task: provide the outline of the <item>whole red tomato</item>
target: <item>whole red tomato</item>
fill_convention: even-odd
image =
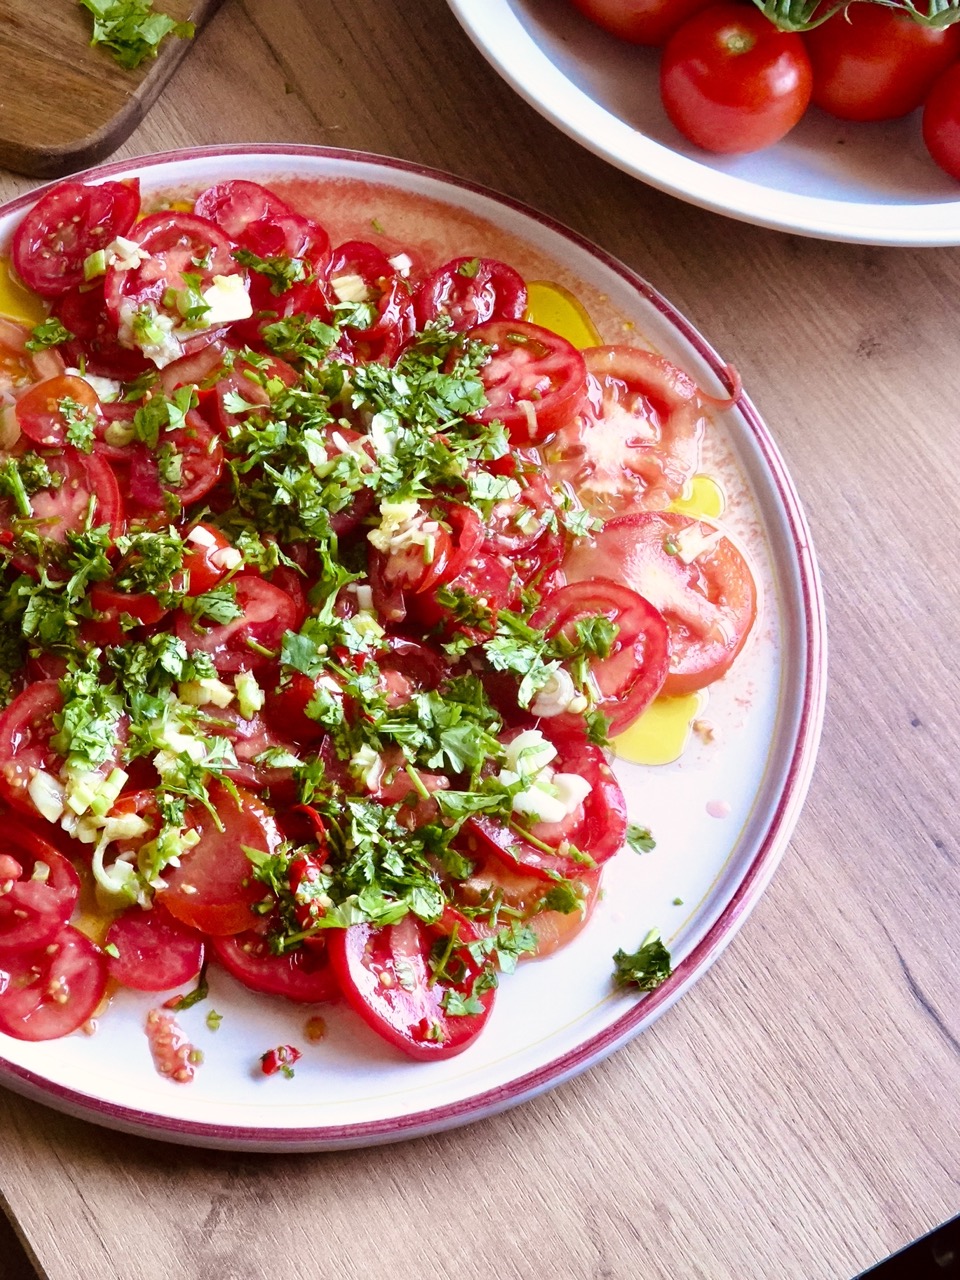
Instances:
[[[922,124],[924,141],[931,156],[937,164],[951,176],[960,181],[960,62],[948,68],[935,83],[928,96],[924,108]]]
[[[722,153],[750,152],[776,143],[800,120],[810,99],[812,76],[807,52],[798,34],[780,32],[758,9],[725,1],[707,8],[683,24],[666,44],[661,65],[660,92],[670,122],[691,141],[707,150]]]
[[[713,0],[571,0],[572,4],[586,17],[614,36],[634,44],[652,46],[662,46],[676,29],[689,17],[709,4]]]
[[[953,26],[938,30],[922,26],[907,15],[874,4],[853,4],[804,36],[813,71],[813,103],[839,118],[856,121],[874,121],[898,118],[920,107],[937,76],[960,55],[960,27]]]

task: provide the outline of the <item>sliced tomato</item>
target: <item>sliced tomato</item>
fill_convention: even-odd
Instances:
[[[64,375],[38,382],[18,399],[15,409],[17,420],[23,435],[37,444],[51,448],[62,448],[67,442],[69,425],[78,418],[84,418],[95,424],[99,416],[99,400],[92,386],[83,378]]]
[[[18,393],[37,381],[62,375],[64,371],[64,362],[58,351],[49,349],[31,353],[26,344],[31,338],[31,330],[0,315],[0,393]],[[9,446],[16,441],[3,439],[4,448]]]
[[[179,867],[167,869],[164,874],[166,888],[158,892],[158,898],[169,913],[188,926],[214,936],[232,935],[253,929],[260,918],[252,908],[266,896],[265,887],[254,878],[251,863],[244,851],[245,846],[271,855],[280,843],[280,835],[273,818],[255,797],[238,788],[236,798],[222,785],[210,787],[210,797],[217,816],[202,808],[193,811],[191,824],[199,833],[200,841],[181,857]]]
[[[453,886],[457,900],[472,907],[496,908],[498,927],[519,919],[534,933],[537,943],[536,951],[528,958],[545,958],[568,944],[583,930],[592,915],[599,893],[602,870],[583,868],[575,878],[582,888],[582,906],[569,912],[562,912],[545,906],[544,901],[552,886],[539,877],[510,870],[498,857],[492,856],[480,861],[467,880]],[[477,930],[486,933],[495,931],[483,916],[471,916]],[[500,908],[507,908],[502,915],[497,914]]]
[[[279,651],[283,635],[294,627],[297,614],[296,605],[286,592],[251,573],[241,573],[233,579],[237,606],[242,612],[238,618],[224,624],[210,627],[197,626],[189,615],[181,611],[176,614],[175,625],[177,634],[185,643],[189,652],[201,650],[209,654],[220,672],[234,672],[259,668],[269,665]]]
[[[0,793],[16,810],[35,818],[40,816],[29,792],[29,784],[38,770],[57,775],[63,762],[49,746],[55,732],[53,717],[62,710],[63,701],[57,680],[50,679],[35,683],[18,695],[0,715]]]
[[[412,336],[416,326],[412,297],[409,285],[378,247],[366,241],[348,241],[334,250],[326,269],[326,289],[329,303],[334,312],[341,292],[349,281],[349,294],[362,293],[364,302],[372,306],[374,313],[372,323],[366,327],[344,324],[339,348],[346,357],[359,361],[383,360],[389,362],[396,358],[405,342]]]
[[[186,549],[182,572],[176,579],[177,588],[192,597],[204,594],[218,584],[231,569],[236,568],[236,553],[229,540],[223,532],[211,524],[199,522],[184,534]]]
[[[661,613],[635,591],[606,579],[596,578],[567,585],[547,596],[531,619],[531,625],[545,631],[550,639],[561,634],[576,644],[576,624],[586,619],[600,617],[613,624],[617,631],[608,656],[591,658],[589,668],[599,696],[595,705],[610,721],[609,734],[620,733],[636,720],[659,693],[668,674],[670,654],[668,627]],[[583,721],[570,713],[562,712],[549,718],[554,731],[566,726],[575,731]]]
[[[12,254],[15,269],[28,287],[44,297],[58,297],[84,282],[84,262],[91,253],[105,249],[118,236],[126,235],[133,225],[140,208],[139,181],[86,184],[75,181],[62,182],[44,194],[20,223],[14,236]]]
[[[117,327],[105,310],[103,280],[87,285],[72,289],[54,302],[53,313],[73,336],[71,340],[63,344],[62,353],[72,368],[82,367],[90,374],[127,381],[135,379],[150,367],[142,352],[121,346],[118,338]]]
[[[164,431],[160,436],[158,450],[151,450],[144,443],[133,446],[130,467],[130,494],[139,506],[149,511],[165,511],[168,494],[185,507],[205,497],[216,485],[223,467],[223,450],[218,436],[197,411],[189,410],[184,426]],[[175,466],[173,479],[165,478],[163,450],[171,451]]]
[[[81,623],[80,634],[83,639],[101,647],[122,645],[129,633],[130,624],[124,625],[124,621],[132,619],[135,626],[153,626],[167,614],[168,610],[151,594],[120,591],[107,583],[95,583],[90,590],[88,596],[96,616]]]
[[[0,957],[0,1030],[13,1038],[28,1041],[41,1041],[59,1038],[77,1030],[95,1013],[104,996],[107,980],[107,969],[104,954],[87,936],[66,924],[40,950],[3,953]]]
[[[563,337],[539,326],[518,320],[494,320],[473,329],[470,336],[490,347],[489,358],[479,371],[489,404],[471,417],[480,422],[502,421],[514,444],[542,443],[580,412],[586,400],[586,369],[583,356]]]
[[[161,315],[169,317],[184,334],[181,343],[183,354],[190,354],[222,336],[226,326],[199,327],[193,330],[183,329],[183,318],[170,298],[186,288],[185,274],[195,279],[200,292],[209,287],[216,276],[229,276],[238,272],[229,241],[213,223],[190,214],[171,212],[150,215],[137,224],[131,237],[148,256],[135,267],[126,270],[113,266],[108,269],[104,285],[105,308],[122,336],[134,313],[148,304]]]
[[[758,601],[756,581],[743,554],[721,530],[708,522],[672,512],[646,512],[609,521],[599,533],[574,545],[564,562],[563,571],[570,583],[588,581],[601,572],[618,579],[648,600],[663,614],[670,633],[670,665],[662,693],[672,696],[690,692],[712,683],[726,673],[745,643],[756,618]]]
[[[322,937],[279,955],[271,951],[268,938],[271,921],[265,918],[255,929],[229,937],[217,937],[213,941],[214,954],[231,975],[251,990],[282,996],[297,1003],[318,1003],[336,999],[340,991]]]
[[[150,910],[133,907],[112,921],[105,938],[108,971],[111,977],[121,985],[132,989],[155,992],[168,990],[190,981],[200,972],[204,955],[204,942],[201,934],[179,922],[160,906],[155,906]]]
[[[294,672],[268,696],[265,708],[265,716],[269,724],[282,734],[296,742],[306,744],[318,742],[324,737],[326,730],[319,722],[305,714],[317,691],[317,682],[301,672]]]
[[[116,477],[109,463],[97,453],[86,455],[71,447],[65,447],[59,454],[46,459],[55,483],[53,487],[36,492],[29,498],[31,527],[46,539],[55,542],[64,542],[68,532],[82,532],[90,521],[93,527],[107,525],[111,538],[116,539],[125,529],[125,516]],[[0,517],[8,521],[13,514],[11,501],[3,499],[0,503]]]
[[[415,1059],[434,1060],[452,1057],[468,1048],[481,1031],[493,1007],[495,990],[474,991],[482,967],[464,946],[480,937],[471,923],[449,906],[437,923],[428,924],[409,914],[395,924],[382,927],[361,923],[344,930],[330,930],[329,947],[331,960],[344,997],[366,1024],[397,1049]],[[458,1014],[450,1012],[458,998],[468,999],[473,996],[478,1000],[481,1012]],[[439,973],[433,966],[443,954],[447,959]]]
[[[0,954],[11,948],[30,950],[43,947],[69,920],[79,896],[80,880],[71,863],[46,840],[21,823],[6,817],[0,837]]]
[[[552,482],[572,487],[585,508],[604,519],[642,509],[661,509],[679,495],[698,467],[705,419],[700,389],[690,376],[665,358],[638,348],[602,347],[583,352],[588,374],[588,401],[582,413],[566,422],[544,450]]]
[[[518,320],[523,318],[527,302],[527,291],[523,279],[512,267],[495,259],[461,257],[444,264],[425,278],[414,293],[414,305],[418,328],[423,328],[430,322],[442,316],[450,320],[455,331],[468,331],[485,322],[499,319]]]
[[[556,772],[578,775],[590,784],[590,791],[578,808],[559,823],[519,821],[511,826],[494,817],[479,815],[467,820],[460,841],[468,856],[482,858],[494,856],[515,873],[551,880],[558,878],[577,880],[584,872],[609,860],[623,845],[627,827],[626,806],[622,791],[601,750],[580,735],[560,733],[553,738],[558,754],[551,766]],[[550,722],[542,722],[540,727],[545,736],[551,735]],[[526,828],[537,843],[527,840],[517,828]],[[514,730],[503,740],[508,741],[518,730]]]
[[[262,256],[302,257],[309,251],[318,251],[330,245],[324,229],[317,223],[297,213],[279,197],[262,185],[246,180],[233,180],[210,187],[198,196],[194,206],[195,214],[216,224],[232,241]]]

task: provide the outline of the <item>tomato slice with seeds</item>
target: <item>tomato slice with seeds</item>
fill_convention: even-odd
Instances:
[[[517,320],[492,320],[471,331],[471,337],[490,347],[489,358],[479,371],[489,404],[471,418],[482,423],[502,421],[513,444],[538,443],[550,437],[579,412],[585,401],[587,388],[585,359],[566,339],[539,326]]]
[[[582,905],[568,912],[548,908],[543,903],[552,886],[542,878],[510,869],[497,857],[491,856],[479,862],[467,880],[457,884],[456,891],[459,900],[476,908],[507,908],[499,918],[501,928],[505,921],[521,920],[535,935],[537,944],[535,952],[524,958],[537,959],[545,958],[569,943],[582,931],[591,917],[599,895],[602,870],[582,868],[575,879],[582,889]],[[482,916],[472,916],[472,924],[482,933],[492,932]]]
[[[661,509],[679,495],[697,468],[705,418],[700,389],[689,375],[663,357],[641,349],[615,346],[589,349],[583,353],[588,377],[588,396],[582,412],[563,425],[544,450],[551,481],[572,487],[587,510],[605,519],[643,509]]]
[[[164,431],[160,437],[157,450],[152,450],[144,444],[135,445],[131,451],[130,474],[130,494],[139,506],[149,511],[165,511],[167,495],[173,496],[183,507],[198,501],[215,487],[223,468],[223,448],[216,433],[196,410],[189,410],[184,426]],[[165,469],[163,450],[168,450],[169,458]]]
[[[148,216],[138,223],[131,237],[147,257],[135,267],[123,270],[116,267],[108,268],[104,285],[104,298],[106,310],[122,335],[133,314],[146,305],[154,308],[158,314],[169,317],[183,335],[180,345],[184,354],[189,354],[222,336],[225,326],[219,325],[191,330],[183,328],[183,318],[169,298],[169,290],[178,293],[186,288],[185,274],[195,278],[201,293],[212,284],[215,276],[231,276],[240,271],[232,256],[230,242],[217,226],[206,220],[187,213],[156,213]]]
[[[662,689],[669,670],[670,646],[667,624],[659,611],[635,591],[607,579],[596,578],[572,583],[548,595],[531,618],[531,625],[543,630],[550,639],[562,634],[575,643],[577,623],[596,618],[604,619],[617,628],[608,655],[590,658],[589,669],[599,695],[595,706],[609,721],[609,734],[614,735],[623,731],[637,719]],[[562,712],[549,718],[554,732],[562,728],[574,730],[582,721],[569,713]]]
[[[59,454],[45,459],[55,483],[52,487],[35,492],[27,499],[30,510],[28,516],[15,508],[12,499],[0,499],[0,518],[5,522],[20,517],[47,540],[64,543],[68,532],[82,532],[90,520],[92,527],[106,525],[113,540],[121,535],[125,527],[125,515],[116,477],[109,463],[97,453],[86,455],[71,447],[65,447]],[[16,566],[29,572],[33,570],[33,562],[28,555],[18,553],[11,558]]]
[[[757,616],[758,590],[745,556],[720,529],[706,521],[671,512],[646,512],[609,521],[599,533],[574,545],[564,562],[563,571],[569,582],[588,581],[601,572],[614,576],[650,601],[662,613],[670,633],[670,664],[662,693],[670,696],[693,692],[723,677],[743,647]]]
[[[17,400],[15,408],[17,420],[23,435],[35,443],[48,448],[63,448],[67,442],[70,424],[81,418],[96,424],[100,416],[98,398],[90,383],[80,377],[64,375],[36,383]]]
[[[42,947],[68,922],[78,899],[80,885],[79,876],[69,861],[47,841],[24,825],[7,817],[0,838],[0,953],[13,948],[28,950]]]
[[[73,337],[60,348],[70,366],[76,368],[83,367],[85,371],[94,375],[129,381],[138,377],[151,367],[141,351],[121,346],[118,338],[117,327],[105,310],[103,280],[72,289],[55,301],[53,313]]]
[[[85,935],[72,926],[66,924],[40,950],[0,954],[0,1030],[13,1038],[26,1041],[43,1041],[63,1037],[78,1029],[95,1013],[104,996],[107,980],[106,959],[100,949]]]
[[[414,306],[418,327],[422,328],[430,322],[442,316],[450,320],[455,331],[469,331],[488,321],[498,319],[521,320],[526,309],[527,293],[523,279],[511,266],[494,259],[461,257],[448,262],[426,277],[418,287],[414,296]]]
[[[43,195],[21,221],[14,236],[12,251],[14,266],[25,284],[43,297],[59,297],[84,282],[84,263],[90,254],[104,249],[118,236],[124,236],[133,226],[140,207],[139,181],[91,183],[69,181],[60,183]]]
[[[609,860],[623,845],[627,827],[627,811],[622,791],[601,750],[582,736],[553,731],[548,720],[540,723],[542,734],[550,737],[559,752],[550,765],[554,772],[577,775],[589,783],[590,789],[580,806],[557,823],[533,822],[524,817],[512,826],[494,817],[479,814],[467,820],[459,843],[469,857],[495,857],[513,872],[546,880],[560,878],[576,880],[585,872]],[[526,829],[534,839],[528,841],[517,827]],[[514,730],[503,741],[508,741],[519,730]]]
[[[478,991],[476,983],[482,969],[465,945],[478,940],[480,934],[466,918],[449,906],[437,923],[426,923],[409,914],[395,924],[379,927],[364,922],[343,930],[329,930],[330,959],[345,999],[371,1029],[407,1056],[422,1060],[440,1060],[464,1052],[479,1035],[494,1005],[494,988]],[[469,999],[472,1012],[454,1013]]]
[[[105,938],[108,971],[111,977],[125,987],[137,990],[156,992],[169,990],[194,979],[202,967],[204,952],[203,936],[179,922],[158,905],[149,910],[133,907],[112,921]]]
[[[286,592],[252,573],[243,573],[233,579],[240,616],[226,623],[210,627],[198,626],[189,614],[179,611],[175,619],[175,631],[191,653],[201,650],[209,654],[220,672],[236,672],[264,667],[274,660],[285,632],[294,628],[297,615],[296,604]]]
[[[254,878],[252,864],[244,851],[245,846],[271,855],[280,843],[280,835],[273,818],[258,799],[239,787],[235,797],[222,784],[210,787],[210,799],[217,816],[203,808],[191,812],[189,825],[199,832],[199,842],[181,856],[179,867],[170,867],[163,873],[166,887],[158,891],[158,899],[170,914],[185,925],[214,936],[237,934],[253,929],[261,918],[252,909],[268,895],[265,886]]]
[[[298,1003],[319,1003],[334,1000],[339,994],[339,988],[322,937],[279,955],[271,951],[268,939],[271,922],[265,918],[256,928],[233,936],[212,939],[212,949],[218,960],[231,975],[251,990],[279,996]]]
[[[30,351],[26,345],[31,336],[31,330],[0,315],[0,393],[18,393],[37,381],[62,375],[64,371],[63,360],[56,350]],[[15,441],[3,439],[5,448]]]
[[[13,808],[34,818],[40,816],[28,789],[33,776],[39,771],[57,774],[63,762],[50,747],[50,740],[55,731],[53,717],[62,710],[63,700],[57,679],[48,679],[31,685],[17,696],[0,715],[0,794]]]

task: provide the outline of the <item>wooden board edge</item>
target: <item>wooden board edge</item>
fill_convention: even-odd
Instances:
[[[195,40],[200,38],[204,26],[222,4],[224,0],[199,0],[191,15],[197,30],[191,40],[172,38],[166,40],[125,106],[100,129],[84,138],[59,147],[29,147],[0,139],[0,166],[25,176],[44,180],[63,177],[100,163],[116,150],[137,127],[181,62],[188,54]]]

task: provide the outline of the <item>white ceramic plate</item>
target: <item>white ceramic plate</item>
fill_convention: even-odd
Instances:
[[[450,7],[481,52],[522,97],[567,134],[624,171],[690,203],[758,225],[833,240],[881,245],[955,245],[960,243],[960,187],[933,164],[923,147],[918,115],[883,124],[845,124],[813,108],[781,144],[754,154],[734,157],[712,156],[689,144],[670,123],[658,101],[658,51],[636,48],[609,36],[580,15],[567,0],[448,0]]]
[[[515,1104],[589,1066],[642,1030],[687,990],[717,956],[760,896],[788,840],[810,777],[821,723],[825,676],[822,602],[805,520],[776,448],[747,397],[718,417],[708,462],[729,495],[728,528],[747,547],[765,600],[754,638],[728,677],[712,690],[705,715],[716,728],[716,741],[692,746],[677,763],[655,769],[618,765],[633,817],[653,827],[658,849],[643,857],[624,851],[607,867],[605,893],[589,926],[566,950],[504,979],[489,1026],[467,1053],[443,1062],[420,1064],[402,1059],[345,1009],[327,1012],[327,1036],[317,1045],[305,1042],[305,1008],[248,993],[224,974],[212,974],[210,1000],[179,1016],[205,1060],[192,1085],[177,1085],[154,1073],[143,1027],[146,1011],[161,1000],[123,991],[100,1020],[96,1034],[33,1045],[0,1035],[0,1082],[39,1101],[117,1128],[181,1142],[219,1147],[307,1150],[376,1143],[453,1126]],[[349,233],[350,206],[394,236],[433,245],[439,262],[457,254],[491,253],[507,258],[529,278],[552,279],[578,292],[609,341],[623,336],[622,324],[692,372],[705,388],[721,394],[721,360],[670,304],[621,264],[550,221],[475,187],[395,160],[307,148],[191,152],[100,168],[91,177],[139,175],[145,193],[195,190],[231,176],[273,183],[293,179],[300,202],[311,201],[334,235]],[[633,951],[652,926],[660,926],[677,963],[675,977],[646,998],[613,991],[611,956],[620,946]],[[290,1041],[304,1048],[294,1079],[266,1078],[256,1069],[261,1052]],[[0,212],[0,252],[30,199],[24,197]],[[210,1007],[224,1016],[215,1033],[204,1022]]]

